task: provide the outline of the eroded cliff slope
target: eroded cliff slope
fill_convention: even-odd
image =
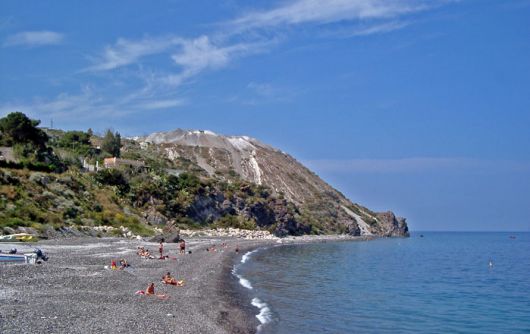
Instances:
[[[304,226],[310,226],[311,233],[342,232],[357,235],[408,236],[408,229],[404,218],[396,217],[392,212],[376,213],[358,204],[352,202],[288,154],[247,136],[224,136],[208,131],[195,130],[191,131],[178,129],[170,132],[154,133],[148,136],[134,138],[142,149],[154,151],[173,162],[188,161],[199,168],[207,176],[228,181],[237,178],[259,185],[263,185],[269,188],[282,199],[296,206],[298,220],[295,229],[304,232]],[[293,234],[289,228],[288,233]]]

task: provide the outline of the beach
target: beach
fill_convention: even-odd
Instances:
[[[233,266],[247,251],[272,242],[234,239],[196,239],[187,241],[187,250],[192,250],[191,254],[178,254],[178,244],[165,244],[164,253],[170,255],[170,260],[143,259],[136,255],[137,246],[145,246],[158,258],[158,244],[135,240],[83,238],[42,241],[36,245],[49,255],[49,261],[39,265],[20,265],[0,264],[0,333],[129,333],[133,332],[154,333],[254,333],[259,323],[255,316],[258,312],[232,273]],[[167,295],[167,300],[162,300],[154,296],[135,295],[136,290],[145,290],[150,281],[155,283],[155,292]],[[184,287],[165,285],[159,281],[168,270],[176,279],[184,279]],[[131,266],[124,270],[110,270],[111,261],[126,258]],[[3,252],[15,246],[21,251],[31,249],[26,244],[0,244]],[[205,250],[216,243],[216,251],[210,252]],[[236,245],[240,249],[239,254],[235,252]],[[226,247],[219,246],[225,241]]]

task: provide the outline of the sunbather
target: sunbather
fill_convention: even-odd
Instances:
[[[154,259],[154,258],[151,254],[148,249],[144,249],[143,247],[140,247],[137,252],[138,255],[144,258],[149,259]]]
[[[130,266],[126,260],[124,259],[120,259],[119,262],[120,266],[119,269],[125,269],[125,268]]]
[[[155,292],[154,283],[150,283],[145,291],[141,290],[135,292],[137,293],[134,294],[141,295],[155,296],[158,298],[164,300],[169,298],[170,297],[164,294],[155,294]]]
[[[184,285],[184,281],[182,280],[177,280],[173,277],[171,276],[170,272],[166,272],[168,273],[164,275],[162,279],[162,281],[164,284],[168,284],[178,286],[182,286]]]
[[[154,283],[150,283],[147,288],[145,294],[148,295],[153,295],[155,294]]]

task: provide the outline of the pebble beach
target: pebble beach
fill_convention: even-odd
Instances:
[[[158,257],[158,244],[135,240],[86,238],[82,239],[63,239],[43,241],[33,245],[48,253],[49,261],[39,265],[0,264],[0,333],[196,333],[254,333],[259,323],[255,317],[257,310],[250,303],[243,289],[231,273],[234,264],[247,251],[266,244],[268,241],[259,241],[232,239],[196,239],[187,241],[187,250],[191,250],[191,254],[178,254],[178,244],[165,244],[164,253],[171,257],[165,260],[140,258],[136,253],[137,246],[144,246]],[[175,278],[186,281],[183,287],[164,285],[159,281],[168,270]],[[136,290],[145,290],[150,281],[155,283],[155,293],[169,296],[164,300],[151,296],[135,295]],[[122,270],[110,270],[111,261],[125,258],[130,264],[129,268]],[[3,252],[17,246],[19,252],[32,249],[26,244],[5,244],[0,244]],[[216,243],[216,251],[210,252],[205,250]],[[224,241],[227,247],[219,247]]]

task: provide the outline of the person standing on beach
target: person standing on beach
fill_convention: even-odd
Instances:
[[[185,250],[186,246],[185,247],[185,242],[183,239],[180,243],[180,254],[185,254]]]
[[[160,258],[163,258],[163,250],[164,246],[163,245],[164,240],[163,238],[160,242],[159,248]]]

